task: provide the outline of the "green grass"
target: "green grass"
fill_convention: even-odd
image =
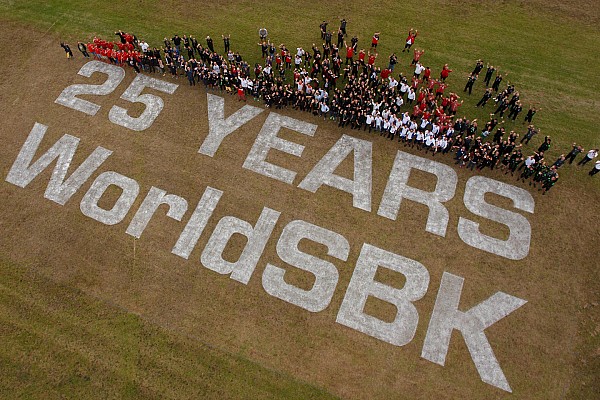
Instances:
[[[0,334],[2,341],[0,348],[0,398],[7,399],[102,398],[143,399],[224,398],[334,398],[321,390],[297,381],[290,377],[267,369],[236,355],[228,354],[202,344],[197,338],[185,338],[160,328],[138,316],[96,299],[75,289],[57,284],[26,267],[16,265],[2,260],[0,264]]]

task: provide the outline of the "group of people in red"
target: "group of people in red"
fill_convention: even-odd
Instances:
[[[92,43],[87,43],[86,46],[87,50],[95,59],[107,60],[115,64],[126,64],[130,59],[134,59],[138,64],[142,56],[135,48],[134,42],[136,39],[134,35],[120,31],[115,33],[121,38],[120,42],[107,41],[97,37],[94,37]]]

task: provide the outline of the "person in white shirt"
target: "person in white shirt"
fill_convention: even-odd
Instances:
[[[409,145],[412,147],[414,147],[414,143],[416,130],[414,129],[410,129],[407,133],[406,139],[405,146]]]
[[[320,105],[320,112],[322,117],[323,115],[323,119],[325,120],[330,109],[326,103],[325,102],[321,102]]]
[[[416,96],[414,89],[411,87],[410,89],[409,87],[409,92],[407,97],[408,99],[409,104],[413,104],[411,103],[415,100]]]
[[[369,128],[369,134],[371,131],[373,126],[374,118],[373,114],[367,114],[366,118],[366,122],[365,129],[366,131],[366,126],[370,127]]]
[[[589,150],[585,157],[576,165],[584,165],[588,162],[592,160],[598,156],[598,149],[591,149],[593,150]]]
[[[424,139],[425,136],[424,136],[423,132],[419,131],[417,131],[415,142],[416,142],[417,149],[421,151]],[[413,146],[414,148],[414,143]]]
[[[415,66],[414,75],[414,77],[419,78],[420,74],[425,70],[425,67],[419,62],[417,62]]]
[[[400,84],[400,91],[402,96],[404,96],[407,92],[410,86],[404,81],[403,80]]]
[[[397,96],[395,100],[395,103],[398,108],[398,109],[404,104],[404,100],[403,99],[401,96]]]

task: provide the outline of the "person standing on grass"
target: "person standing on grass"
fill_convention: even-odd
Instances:
[[[538,149],[538,153],[544,152],[545,153],[550,148],[551,144],[551,140],[550,136],[545,136],[544,142],[540,145]]]
[[[347,35],[346,30],[347,20],[344,18],[343,17],[340,21],[340,25],[339,29],[343,34],[345,36]]]
[[[592,176],[600,172],[600,161],[596,161],[592,169],[589,173],[590,176]]]
[[[496,68],[492,65],[488,65],[486,72],[486,74],[484,80],[486,87],[488,87],[490,86],[490,82],[494,72],[496,71]]]
[[[258,32],[259,34],[260,41],[262,42],[266,41],[266,40],[268,33],[267,29],[263,27],[264,28],[260,28]]]
[[[207,47],[210,49],[211,53],[214,53],[214,44],[212,38],[208,35],[206,38]]]
[[[421,56],[424,54],[425,50],[420,50],[416,48],[415,47],[414,52],[413,59],[411,63],[411,65],[415,65],[418,61],[419,62]]]
[[[338,29],[337,38],[337,47],[341,49],[344,44],[344,34],[341,29]]]
[[[66,58],[70,60],[72,57],[73,59],[73,54],[71,50],[69,45],[67,43],[61,42],[60,45],[64,50],[66,54]]]
[[[527,123],[531,124],[532,123],[532,119],[536,113],[536,112],[542,110],[540,109],[536,109],[536,107],[532,106],[531,105],[526,115],[523,123]]]
[[[321,34],[321,39],[323,40],[325,39],[325,35],[327,31],[327,29],[328,21],[327,23],[324,19],[323,22],[319,25]]]
[[[440,74],[440,79],[442,82],[446,80],[451,72],[454,71],[449,68],[448,64],[445,64],[442,69],[441,73]]]
[[[227,53],[229,52],[230,48],[230,34],[226,35],[222,35],[222,37],[224,44],[224,52]]]
[[[492,92],[491,89],[487,88],[484,94],[480,100],[477,104],[476,107],[484,107],[489,100],[492,96]]]
[[[471,95],[473,86],[475,82],[477,79],[477,75],[475,74],[471,74],[468,78],[467,82],[464,88],[463,92],[466,92],[468,89],[468,94]],[[479,102],[478,105],[479,107]]]
[[[88,52],[85,44],[79,41],[78,43],[77,41],[77,46],[79,50],[85,58],[89,58],[90,56]]]
[[[589,150],[585,157],[576,165],[584,165],[598,156],[598,149],[593,149]]]
[[[376,49],[379,41],[380,36],[380,32],[376,32],[373,34],[371,48]]]
[[[479,58],[476,62],[476,64],[472,73],[474,75],[479,75],[483,68],[484,64],[482,60],[480,59]]]
[[[492,89],[496,92],[498,92],[500,84],[501,83],[503,79],[503,75],[498,73],[492,85]],[[504,75],[506,76],[509,74],[507,73]]]
[[[575,143],[573,143],[572,146],[572,150],[567,154],[566,158],[568,161],[571,165],[578,154],[584,151],[584,149],[582,146],[578,145]]]
[[[412,45],[413,45],[418,34],[418,30],[413,30],[413,28],[410,28],[407,39],[406,40],[405,46],[402,52],[406,52],[404,51],[410,52],[410,49]]]

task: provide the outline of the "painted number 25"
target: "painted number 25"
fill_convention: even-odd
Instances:
[[[118,125],[137,131],[141,131],[149,128],[165,106],[161,97],[151,94],[140,94],[147,87],[169,94],[174,93],[178,85],[139,74],[121,96],[121,99],[134,103],[138,102],[144,104],[145,108],[139,117],[131,117],[125,108],[114,105],[109,112],[109,120]],[[91,61],[82,66],[78,74],[89,78],[95,72],[101,72],[108,76],[107,80],[100,85],[86,84],[75,84],[65,88],[54,102],[90,115],[95,115],[101,107],[95,103],[75,97],[82,94],[105,95],[112,93],[125,77],[125,72],[123,68],[98,61]]]

